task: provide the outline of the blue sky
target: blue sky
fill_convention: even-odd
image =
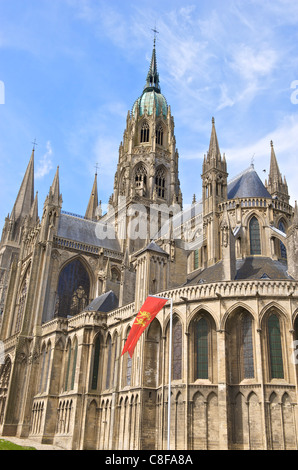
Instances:
[[[208,148],[211,130],[211,120],[214,115],[220,148],[226,155],[230,179],[248,167],[253,159],[258,174],[264,180],[269,171],[270,157],[270,141],[273,140],[281,172],[287,178],[292,204],[298,199],[297,169],[298,143],[298,94],[290,86],[298,77],[298,0],[202,0],[198,1],[156,0],[147,1],[89,0],[0,0],[0,80],[5,89],[5,103],[0,105],[0,226],[11,210],[31,154],[33,139],[38,140],[35,155],[35,188],[39,196],[39,215],[58,165],[60,169],[60,184],[64,210],[84,215],[93,183],[96,162],[99,166],[98,174],[99,198],[106,203],[113,190],[113,181],[118,159],[118,149],[125,129],[127,113],[143,90],[151,56],[154,25],[159,32],[157,39],[157,60],[162,92],[166,97],[174,117],[177,146],[179,153],[179,171],[184,203],[190,203],[194,192],[200,199],[202,159]]]

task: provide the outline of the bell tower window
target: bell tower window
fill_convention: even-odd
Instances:
[[[144,122],[141,129],[140,141],[141,143],[145,143],[149,142],[149,126],[148,122]]]
[[[156,173],[155,182],[157,197],[161,198],[165,198],[165,173],[163,169],[159,169]]]
[[[162,146],[163,144],[163,127],[161,125],[157,128],[156,133],[156,144],[157,144]]]

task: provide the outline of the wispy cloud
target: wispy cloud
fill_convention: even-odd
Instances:
[[[47,141],[46,146],[46,151],[39,161],[38,160],[37,169],[35,173],[35,177],[38,179],[42,179],[44,177],[52,170],[53,166],[51,156],[52,158],[52,152],[53,154],[51,143],[50,141]]]

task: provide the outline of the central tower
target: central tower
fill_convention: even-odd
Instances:
[[[155,38],[154,42],[151,61],[144,89],[141,95],[135,102],[127,116],[126,127],[119,149],[119,158],[114,181],[114,191],[110,199],[110,203],[113,207],[115,212],[116,228],[118,236],[123,229],[123,218],[120,213],[124,210],[129,214],[129,209],[132,205],[139,204],[146,208],[148,218],[151,210],[152,215],[152,204],[158,204],[160,208],[174,205],[182,207],[182,197],[178,175],[178,154],[174,132],[174,122],[169,105],[161,91],[157,67]],[[144,236],[142,241],[130,243],[129,253],[144,246]],[[126,226],[131,219],[125,216]],[[150,238],[149,232],[146,234],[145,241]]]

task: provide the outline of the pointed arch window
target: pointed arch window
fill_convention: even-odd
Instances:
[[[147,172],[143,164],[137,167],[135,173],[135,186],[137,191],[141,192],[141,195],[145,196],[146,192],[147,180]]]
[[[260,229],[258,220],[254,215],[251,220],[249,224],[250,245],[250,254],[253,255],[261,255],[261,248],[260,233]]]
[[[107,358],[106,377],[106,387],[107,391],[110,387],[111,375],[111,369],[112,351],[112,343],[111,336],[108,337],[107,346]]]
[[[84,310],[84,308],[89,304],[90,286],[90,279],[86,269],[79,259],[75,259],[67,264],[61,272],[59,277],[58,288],[55,307],[55,316],[65,317],[75,315]]]
[[[145,143],[149,142],[149,125],[147,121],[145,121],[142,126],[141,128],[140,141],[141,143]]]
[[[165,198],[165,187],[166,185],[165,172],[163,168],[161,168],[157,170],[155,178],[155,185],[157,197],[161,198]]]
[[[287,251],[285,246],[280,240],[280,253],[281,259],[287,260]],[[284,233],[286,232],[285,225],[284,221],[282,220],[281,219],[278,226],[279,230],[280,230]]]
[[[177,380],[182,378],[182,327],[181,323],[177,318],[174,322],[173,327],[173,356],[172,365],[173,371],[172,377],[173,375],[173,380]]]
[[[196,324],[195,339],[195,352],[196,362],[195,379],[208,379],[208,337],[209,329],[208,324],[205,318],[201,318]]]
[[[156,144],[161,145],[162,147],[163,143],[163,128],[161,124],[156,130]]]
[[[100,357],[100,338],[101,337],[97,336],[94,347],[93,367],[92,372],[91,390],[96,390],[98,386],[99,369]]]
[[[269,344],[270,362],[271,378],[284,378],[283,365],[282,349],[281,340],[280,323],[278,317],[273,313],[268,320],[268,330]]]
[[[243,374],[243,378],[254,378],[254,367],[253,344],[252,327],[253,321],[251,316],[247,311],[242,317],[241,325],[242,345],[242,354]]]
[[[28,268],[24,279],[22,285],[19,295],[18,302],[18,307],[16,320],[15,329],[15,333],[18,333],[21,329],[24,313],[25,306],[27,295],[29,279],[30,272],[30,268]]]

